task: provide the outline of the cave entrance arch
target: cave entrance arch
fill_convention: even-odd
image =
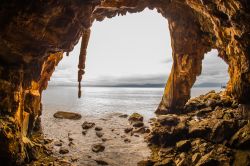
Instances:
[[[219,91],[224,90],[229,80],[228,70],[228,66],[223,59],[218,56],[218,50],[216,49],[212,49],[212,50],[204,55],[204,58],[202,62],[202,71],[200,75],[198,76],[196,81],[191,91],[191,96],[194,97],[204,94],[212,90]]]
[[[84,86],[110,87],[153,87],[164,87],[171,69],[172,63],[172,55],[167,20],[154,10],[154,11],[146,9],[142,12],[137,14],[131,14],[124,16],[116,17],[99,22],[94,23],[92,27],[92,34],[89,41],[86,60],[86,73],[83,79],[83,92],[84,90]],[[70,85],[68,86],[76,85],[77,70],[75,66],[78,61],[77,55],[80,53],[80,41],[72,53],[71,51],[69,58],[65,56],[57,67],[53,75],[49,84],[52,85]],[[163,91],[158,94],[162,95]],[[109,33],[116,33],[112,35]],[[83,101],[84,99],[84,92],[83,94]],[[152,108],[154,111],[156,108]]]
[[[84,151],[80,153],[87,153],[91,152],[91,144],[102,139],[95,136],[94,130],[88,130],[86,137],[82,135],[81,125],[84,121],[95,122],[97,126],[101,126],[105,132],[103,138],[111,139],[111,143],[119,145],[117,148],[111,148],[110,153],[115,153],[118,157],[117,162],[121,162],[126,157],[130,156],[132,163],[127,165],[136,165],[135,160],[141,160],[147,153],[146,147],[142,140],[140,142],[129,137],[124,132],[124,126],[128,123],[127,119],[118,117],[122,114],[130,114],[137,112],[143,115],[145,121],[154,116],[154,112],[158,105],[163,93],[165,84],[171,69],[172,63],[172,57],[167,20],[154,11],[147,10],[138,14],[133,14],[97,22],[96,28],[94,23],[91,29],[91,36],[88,44],[86,61],[85,74],[82,81],[82,96],[78,101],[77,96],[77,70],[76,66],[77,65],[80,44],[75,47],[76,52],[72,51],[68,57],[64,57],[57,67],[52,77],[47,90],[43,92],[43,113],[42,120],[44,132],[48,137],[56,140],[60,139],[67,143],[68,135],[75,140],[77,140],[77,147],[84,147],[75,150]],[[53,114],[57,111],[64,111],[81,113],[82,117],[81,122],[54,119]],[[132,139],[130,144],[123,142],[127,138]],[[132,153],[136,146],[140,146],[137,153]],[[114,33],[116,34],[106,36],[101,33]],[[69,147],[70,153],[73,151],[74,147]],[[115,23],[109,22],[116,18]],[[162,21],[159,26],[156,21]],[[115,26],[116,31],[109,26]],[[125,33],[126,35],[119,36],[120,33]],[[107,142],[107,149],[111,146]],[[54,85],[59,85],[59,87],[51,87]],[[114,137],[119,140],[114,142]],[[89,160],[84,158],[84,163]],[[74,87],[63,87],[69,85]],[[132,148],[127,147],[133,144]],[[127,154],[123,155],[126,149]],[[133,22],[133,17],[137,18]],[[126,138],[121,138],[124,134]],[[95,76],[99,79],[94,80]],[[94,154],[85,154],[89,156]],[[113,49],[117,49],[114,53]],[[66,84],[72,81],[71,84]],[[114,131],[111,131],[113,127]]]

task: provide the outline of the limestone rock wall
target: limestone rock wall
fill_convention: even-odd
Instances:
[[[63,54],[61,53],[50,54],[40,65],[42,67],[38,69],[36,68],[38,64],[30,64],[30,66],[23,66],[23,64],[20,68],[10,67],[0,68],[0,112],[0,144],[1,148],[0,153],[0,160],[2,164],[9,165],[21,165],[25,161],[27,162],[30,154],[27,153],[26,147],[31,145],[30,144],[29,138],[34,130],[34,128],[37,124],[39,117],[41,114],[41,97],[42,91],[47,87],[47,83],[53,72],[56,66],[61,59]],[[41,72],[37,78],[33,80],[32,70],[37,70]]]
[[[173,52],[173,64],[171,74],[167,83],[162,100],[157,111],[159,113],[179,112],[190,97],[190,89],[201,72],[201,64],[204,54],[213,48],[218,49],[219,55],[225,62],[229,64],[229,70],[230,80],[227,86],[227,94],[235,98],[241,104],[250,104],[250,69],[249,65],[250,57],[250,12],[250,3],[246,0],[118,0],[83,0],[64,1],[60,0],[46,1],[34,1],[2,0],[0,7],[0,95],[0,147],[5,147],[0,149],[0,155],[1,161],[12,162],[16,164],[20,164],[26,160],[28,155],[25,151],[25,145],[33,130],[41,114],[41,96],[42,92],[46,87],[49,79],[55,67],[62,57],[62,52],[70,52],[83,34],[83,32],[90,28],[94,20],[100,20],[113,17],[119,14],[123,15],[129,12],[139,12],[148,7],[152,9],[156,8],[158,12],[169,21],[171,36],[171,41]]]

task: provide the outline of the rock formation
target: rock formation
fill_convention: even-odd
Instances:
[[[244,110],[249,110],[250,98],[250,4],[247,0],[81,0],[63,1],[59,0],[49,1],[32,1],[2,0],[0,10],[0,92],[0,160],[8,164],[21,164],[30,159],[26,149],[30,143],[29,139],[33,131],[39,124],[39,117],[41,113],[41,92],[46,88],[48,81],[56,66],[63,56],[63,52],[70,52],[83,35],[82,52],[79,59],[79,86],[84,69],[84,60],[91,26],[94,20],[100,21],[106,18],[110,18],[120,14],[139,12],[146,8],[155,9],[168,20],[171,37],[173,64],[171,74],[167,83],[163,97],[158,109],[157,113],[161,114],[181,112],[190,96],[190,90],[201,70],[201,63],[205,53],[212,49],[217,49],[221,58],[229,65],[229,72],[230,78],[226,90],[228,96],[232,97],[241,104]]]

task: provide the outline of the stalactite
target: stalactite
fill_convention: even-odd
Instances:
[[[90,29],[86,29],[88,30],[84,30],[83,32],[81,44],[79,59],[78,70],[79,68],[78,73],[78,98],[82,97],[81,96],[81,84],[82,76],[84,75],[85,71],[84,72],[85,66],[86,57],[87,51],[86,52],[87,48],[87,47],[91,31]]]

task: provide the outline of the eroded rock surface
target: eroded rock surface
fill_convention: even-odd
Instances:
[[[249,164],[250,160],[249,155],[250,150],[249,141],[250,136],[249,117],[246,117],[241,105],[239,105],[232,98],[226,97],[224,92],[216,93],[213,91],[190,100],[186,103],[184,113],[178,115],[172,114],[164,115],[160,115],[153,124],[151,131],[147,138],[153,153],[152,158],[144,164],[154,163],[150,165],[160,165],[170,159],[174,162],[168,161],[173,165],[233,165],[233,163],[238,166],[242,165],[240,161]],[[214,100],[213,106],[207,104],[209,100]]]
[[[185,111],[184,107],[190,96],[190,90],[201,71],[204,54],[212,49],[217,49],[221,58],[229,65],[229,70],[230,79],[226,89],[225,101],[229,97],[234,99],[242,105],[240,109],[244,112],[244,116],[248,116],[250,100],[250,34],[250,3],[246,0],[230,0],[226,1],[210,0],[165,0],[110,0],[62,1],[58,0],[52,1],[29,1],[21,2],[16,0],[10,1],[3,0],[0,6],[0,73],[0,148],[0,160],[7,164],[21,164],[25,161],[30,160],[28,156],[27,142],[39,127],[41,111],[41,93],[47,87],[48,81],[55,67],[62,58],[64,52],[70,53],[80,38],[83,37],[79,62],[79,70],[78,74],[79,90],[85,66],[86,51],[92,23],[96,20],[101,21],[106,18],[110,18],[119,14],[124,15],[128,12],[132,13],[141,11],[146,8],[155,9],[164,17],[168,19],[171,36],[171,43],[173,51],[173,64],[170,76],[168,80],[162,100],[157,110],[159,114],[173,113]],[[185,120],[185,116],[178,117],[180,123],[167,129],[159,129],[159,133],[165,132],[175,137],[184,135],[177,130],[190,134],[192,130],[194,135],[210,129],[209,139],[216,138],[216,143],[224,140],[217,134],[232,128],[242,126],[245,122],[241,124],[229,121],[231,114],[236,116],[233,112],[223,115],[223,111],[218,110],[216,115],[224,119],[204,122],[199,123],[209,128],[192,129],[185,127],[184,123],[193,126],[191,120]],[[212,98],[204,105],[208,105],[213,109],[217,105]],[[197,118],[204,114],[206,115],[209,110],[203,110]],[[215,124],[218,128],[211,128],[211,124]],[[225,137],[231,137],[232,132]],[[196,106],[203,108],[203,104]],[[231,102],[222,102],[226,105]]]

